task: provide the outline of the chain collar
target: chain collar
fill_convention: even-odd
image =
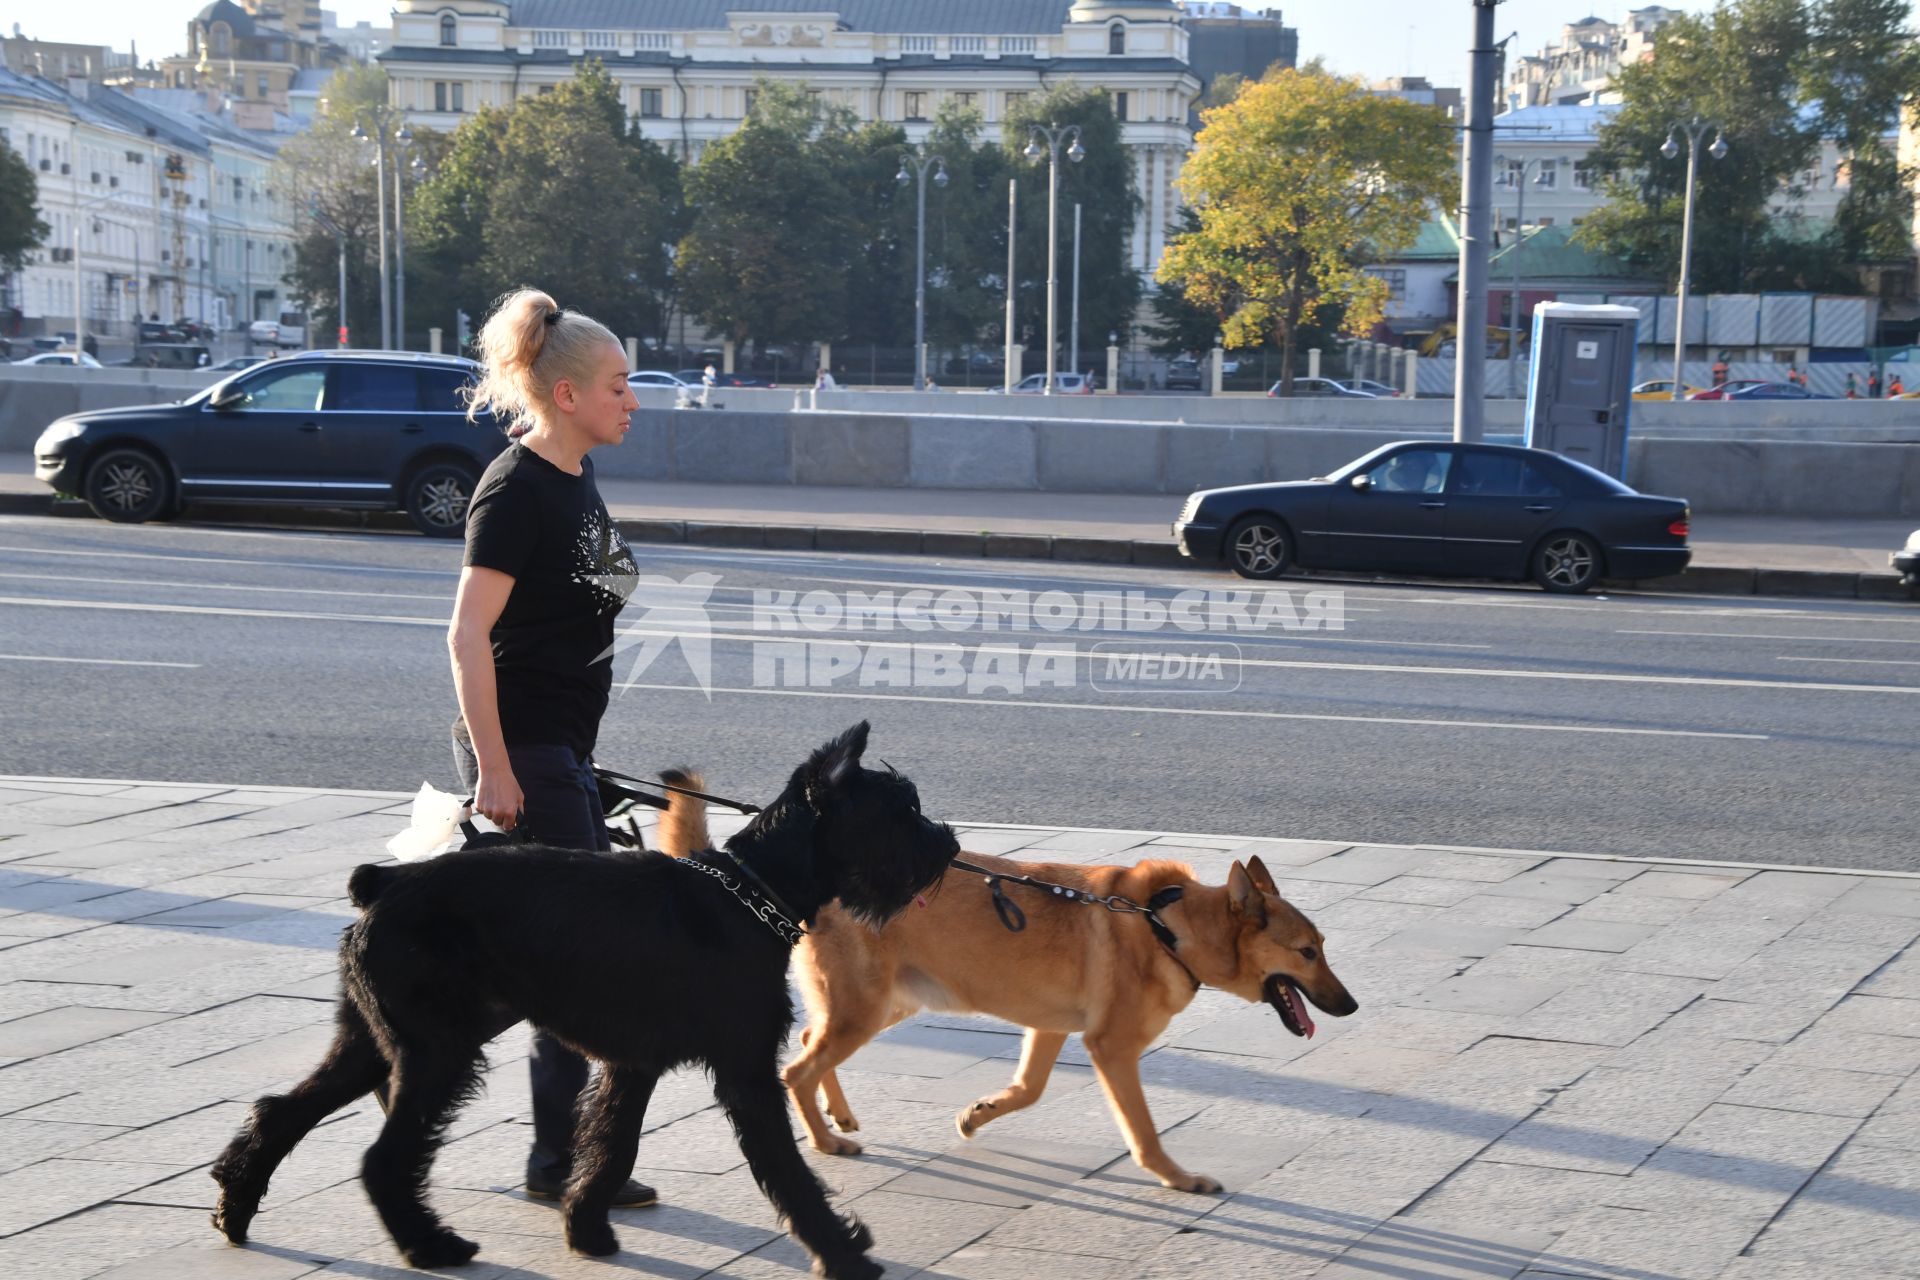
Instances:
[[[684,857],[673,861],[697,870],[715,879],[789,947],[796,945],[807,933],[799,922],[792,919],[776,905],[758,893],[742,879],[737,879],[720,869],[691,857]]]

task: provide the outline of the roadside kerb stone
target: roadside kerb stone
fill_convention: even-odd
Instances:
[[[629,542],[678,543],[686,541],[686,522],[678,520],[638,518],[626,517],[614,521],[622,534]]]
[[[990,558],[1051,559],[1053,538],[1042,535],[995,533],[990,532],[985,535],[984,554]]]
[[[1220,1200],[1162,1190],[1132,1164],[1076,1037],[1043,1100],[963,1143],[952,1134],[953,1109],[1013,1079],[1018,1029],[967,1014],[920,1014],[874,1039],[841,1068],[869,1155],[808,1160],[873,1227],[889,1269],[1069,1280],[1094,1266],[1134,1275],[1452,1276],[1902,1274],[1914,1240],[1912,1155],[1920,1141],[1920,876],[1752,869],[1534,851],[1357,845],[1215,835],[960,823],[962,846],[1080,864],[1183,857],[1210,883],[1256,852],[1325,933],[1328,956],[1362,1008],[1293,1038],[1265,1004],[1204,987],[1140,1063],[1149,1104],[1175,1158],[1228,1184]],[[212,1189],[204,1166],[243,1107],[304,1073],[330,1039],[332,940],[353,911],[338,895],[346,863],[405,822],[406,796],[238,788],[161,788],[90,779],[34,784],[0,777],[0,796],[41,816],[0,841],[0,932],[28,930],[0,953],[0,1143],[0,1266],[28,1275],[366,1275],[399,1267],[356,1183],[359,1158],[379,1115],[359,1106],[314,1133],[282,1171],[246,1251],[226,1249],[203,1224]],[[656,1091],[638,1166],[667,1206],[620,1217],[627,1254],[684,1275],[769,1280],[805,1263],[758,1195],[704,1079],[681,1072]],[[514,1194],[527,1133],[523,1033],[494,1045],[486,1090],[455,1123],[432,1194],[457,1227],[482,1241],[480,1275],[575,1275],[551,1212]],[[18,867],[10,851],[57,858],[65,835],[78,850],[143,844],[138,887],[88,884],[98,868]],[[220,845],[150,839],[195,828],[121,829],[162,803],[256,825]],[[1733,948],[1730,960],[1693,960],[1698,946]],[[104,910],[102,895],[139,897],[129,911]],[[72,1222],[99,1225],[78,1254]]]
[[[1129,540],[1117,539],[1069,537],[1055,535],[1052,541],[1052,558],[1061,561],[1126,564],[1131,562],[1133,545]]]
[[[685,541],[692,544],[733,547],[762,548],[766,545],[766,534],[764,525],[687,521],[685,525]]]
[[[817,527],[814,532],[814,546],[819,550],[880,553],[921,554],[923,534],[919,530]]]

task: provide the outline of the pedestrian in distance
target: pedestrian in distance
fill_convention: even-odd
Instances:
[[[1887,399],[1898,398],[1904,394],[1904,388],[1900,375],[1896,373],[1891,376],[1887,389]]]
[[[1713,364],[1711,370],[1713,388],[1723,387],[1727,383],[1730,369],[1727,359],[1727,353],[1723,351]]]
[[[1869,400],[1880,398],[1881,380],[1877,368],[1869,371],[1867,382],[1867,392]]]
[[[1850,370],[1846,375],[1845,382],[1845,399],[1853,400],[1858,398],[1857,387],[1857,375]]]
[[[710,407],[710,399],[713,388],[717,385],[717,374],[714,366],[710,363],[703,369],[702,380],[701,407],[706,408]]]
[[[478,813],[506,832],[519,831],[546,845],[607,852],[611,845],[591,758],[611,690],[614,619],[635,584],[636,564],[597,490],[590,450],[621,444],[637,401],[628,383],[625,352],[610,329],[532,288],[502,298],[477,338],[484,375],[470,394],[469,419],[487,410],[509,422],[511,442],[484,471],[467,511],[465,554],[448,641],[460,714],[451,731],[456,769]],[[534,1031],[529,1062],[534,1134],[526,1169],[526,1194],[538,1199],[559,1199],[571,1171],[575,1105],[589,1078],[586,1059],[544,1032]],[[654,1203],[653,1190],[628,1179],[613,1203],[627,1206]]]
[[[829,391],[837,389],[837,383],[828,367],[822,365],[817,372],[814,387],[815,391]]]

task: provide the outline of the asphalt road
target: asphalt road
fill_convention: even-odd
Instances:
[[[1164,605],[1178,590],[1244,591],[1246,585],[1218,573],[640,546],[642,572],[660,576],[628,607],[599,760],[631,773],[691,762],[723,793],[764,800],[811,746],[863,716],[874,721],[874,752],[916,778],[929,811],[956,819],[1380,842],[1528,848],[1834,866],[1920,870],[1920,611],[1908,605],[1641,595],[1553,598],[1531,589],[1363,583],[1280,584],[1294,613],[1343,622],[1341,629],[1287,630],[1279,598],[1225,597],[1219,624],[1198,632],[1139,624],[1116,630],[844,630],[785,635],[755,630],[754,591],[816,592],[826,622],[851,592],[942,591],[957,626],[982,590],[1045,592],[1070,620],[1089,614],[1084,593],[1139,591]],[[412,790],[423,780],[452,786],[446,736],[454,710],[444,639],[461,549],[413,537],[205,527],[122,527],[66,518],[3,517],[0,532],[0,773]],[[1222,661],[1184,681],[1147,678],[1155,656],[1212,654]],[[1034,666],[1033,644],[1072,645],[1081,655]],[[705,634],[712,696],[694,679]],[[800,641],[820,643],[798,664],[778,656]],[[719,575],[703,605],[691,574]]]

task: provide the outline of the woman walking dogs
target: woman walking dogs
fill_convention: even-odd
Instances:
[[[632,589],[636,565],[596,489],[590,450],[622,442],[637,402],[628,384],[625,354],[611,330],[585,315],[560,309],[545,292],[526,288],[503,297],[478,336],[484,376],[471,395],[470,419],[487,409],[510,421],[515,441],[488,466],[469,505],[464,562],[448,642],[461,715],[452,729],[456,767],[479,812],[504,830],[524,829],[543,844],[607,851],[610,843],[590,759],[610,693],[614,618]],[[536,1030],[530,1060],[535,1138],[525,1174],[528,1196],[556,1200],[564,1190],[571,1164],[574,1106],[589,1077],[586,1059]],[[628,1206],[654,1203],[655,1191],[629,1179],[612,1203]]]

